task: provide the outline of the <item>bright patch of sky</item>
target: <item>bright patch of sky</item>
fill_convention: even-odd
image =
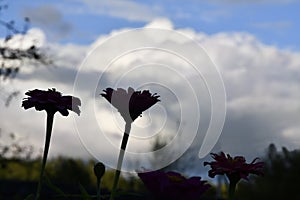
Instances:
[[[205,0],[201,1],[193,0],[182,1],[168,0],[162,1],[158,0],[148,1],[117,0],[103,1],[92,0],[34,1],[19,0],[21,1],[9,1],[10,10],[6,13],[7,17],[12,16],[16,19],[21,16],[27,16],[31,17],[33,26],[37,26],[43,28],[50,39],[57,42],[66,43],[72,43],[89,44],[100,35],[109,33],[111,30],[126,27],[138,28],[143,26],[148,22],[156,18],[166,18],[172,21],[176,28],[191,28],[199,32],[210,34],[221,32],[248,32],[256,36],[258,39],[267,44],[274,45],[284,48],[295,49],[299,50],[300,46],[300,41],[297,34],[300,30],[300,25],[297,20],[300,18],[299,10],[300,2],[295,0],[279,0],[275,1],[265,0],[249,1],[251,0],[231,0],[223,1],[217,0],[211,1]],[[49,24],[44,20],[48,18]],[[52,19],[52,26],[49,25]]]

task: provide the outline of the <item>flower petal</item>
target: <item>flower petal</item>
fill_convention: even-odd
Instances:
[[[69,110],[73,111],[79,115],[80,113],[79,107],[81,104],[80,99],[76,97],[68,96],[64,96],[54,88],[50,89],[46,91],[37,89],[27,91],[25,94],[29,96],[29,97],[23,99],[22,106],[25,110],[32,107],[36,107],[34,108],[39,111],[45,110],[45,111],[54,113],[58,111],[64,116],[68,116],[69,112],[68,110]]]

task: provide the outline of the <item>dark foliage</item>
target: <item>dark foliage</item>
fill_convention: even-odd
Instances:
[[[241,184],[238,189],[238,193],[239,199],[248,200],[252,200],[254,199],[259,200],[272,199],[276,200],[289,199],[300,199],[300,195],[299,191],[300,183],[299,184],[300,176],[300,150],[289,151],[284,146],[281,151],[278,151],[273,143],[269,147],[266,155],[264,161],[265,162],[264,177],[254,177],[249,184]]]

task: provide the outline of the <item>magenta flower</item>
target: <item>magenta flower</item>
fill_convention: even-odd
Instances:
[[[79,107],[81,104],[81,102],[79,98],[70,96],[62,96],[62,94],[54,89],[48,89],[48,91],[42,90],[37,89],[26,92],[25,94],[29,96],[29,97],[23,99],[22,106],[24,109],[28,109],[34,107],[35,107],[36,110],[40,111],[44,110],[48,112],[54,113],[58,111],[64,116],[68,116],[69,112],[68,110],[70,110],[80,115],[80,112]]]
[[[201,177],[195,177],[187,178],[178,173],[172,172],[152,171],[154,172],[138,173],[138,175],[149,190],[156,198],[154,199],[165,200],[170,200],[168,199],[177,200],[182,200],[186,199],[191,200],[196,200],[206,191],[210,188],[210,184],[206,184],[206,181],[201,181]]]
[[[227,153],[227,158],[223,151],[219,154],[212,153],[211,155],[215,161],[211,162],[204,162],[204,165],[209,165],[211,166],[211,170],[209,170],[209,176],[213,178],[217,175],[222,175],[226,174],[226,176],[230,179],[238,177],[239,179],[244,178],[242,179],[248,180],[248,175],[250,174],[263,175],[263,162],[256,162],[258,158],[255,158],[252,162],[248,164],[245,159],[245,158],[241,156],[237,156],[233,158],[228,154]]]
[[[141,116],[142,112],[148,109],[160,100],[158,98],[160,97],[155,93],[156,94],[151,94],[148,90],[140,91],[135,91],[133,88],[129,87],[127,91],[121,88],[119,88],[115,90],[111,88],[106,88],[103,93],[99,94],[103,97],[113,105],[119,111],[121,115],[127,123],[130,123],[134,121],[137,117]]]
[[[209,162],[204,162],[204,166],[209,165],[212,167],[209,171],[209,175],[212,179],[213,178],[217,175],[226,175],[229,180],[230,183],[229,188],[229,198],[230,200],[234,198],[235,189],[238,182],[242,179],[248,180],[248,178],[249,174],[262,175],[263,175],[263,167],[264,163],[262,162],[256,162],[258,158],[255,158],[252,162],[248,164],[245,159],[245,158],[241,156],[237,156],[233,158],[228,154],[227,153],[227,157],[222,151],[220,154],[211,153],[212,157],[215,161]]]

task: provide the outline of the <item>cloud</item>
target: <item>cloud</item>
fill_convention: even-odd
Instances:
[[[300,68],[294,65],[299,62],[299,52],[293,52],[285,50],[281,50],[274,47],[265,45],[260,42],[249,34],[236,33],[232,34],[221,33],[213,36],[203,44],[209,53],[221,69],[227,90],[228,100],[228,113],[224,131],[220,140],[222,149],[228,149],[229,152],[233,152],[255,156],[259,152],[263,152],[263,150],[269,143],[273,142],[279,145],[287,146],[291,148],[296,148],[292,141],[289,141],[283,136],[286,129],[297,126],[297,119],[299,119],[299,95],[297,87],[299,83],[299,73]],[[255,153],[250,151],[246,152],[246,149],[255,149]],[[230,143],[235,143],[234,148]]]
[[[27,35],[19,34],[15,34],[9,41],[5,41],[4,38],[0,38],[0,44],[3,46],[7,46],[14,49],[24,49],[24,50],[29,48],[33,45],[35,45],[37,47],[41,47],[45,45],[46,39],[45,35],[43,31],[37,28],[33,28],[29,30],[28,30],[26,34]]]
[[[46,30],[46,34],[51,38],[49,39],[62,39],[66,37],[70,34],[73,29],[73,27],[71,23],[67,22],[64,18],[64,16],[60,9],[55,6],[51,5],[39,5],[41,6],[27,7],[23,8],[22,15],[25,17],[29,17],[32,23],[40,27],[44,30]]]
[[[82,94],[82,117],[73,116],[83,125],[84,133],[78,134],[74,127],[72,117],[57,117],[55,122],[54,135],[50,152],[52,156],[62,153],[70,156],[89,156],[87,151],[98,152],[99,145],[105,139],[109,139],[116,148],[119,146],[124,124],[119,114],[105,101],[98,96],[102,89],[116,85],[123,87],[131,86],[148,88],[152,91],[159,91],[162,101],[148,112],[144,113],[142,118],[137,120],[134,125],[128,150],[132,152],[144,152],[151,147],[151,142],[141,140],[140,137],[153,135],[152,129],[158,135],[162,134],[167,138],[173,138],[178,130],[178,121],[182,120],[182,134],[186,134],[182,142],[187,145],[193,130],[186,127],[197,118],[197,111],[191,94],[191,90],[182,77],[186,77],[201,94],[199,98],[201,121],[199,133],[203,133],[207,128],[210,115],[208,94],[202,81],[193,72],[188,64],[178,57],[163,51],[154,51],[150,49],[146,49],[126,54],[116,60],[107,68],[106,62],[130,45],[137,46],[145,42],[166,48],[172,48],[178,44],[182,51],[198,59],[201,66],[208,65],[199,53],[195,55],[192,48],[193,40],[180,40],[169,35],[150,35],[126,40],[116,37],[113,45],[117,48],[108,48],[104,44],[119,33],[128,31],[128,29],[113,30],[110,34],[103,35],[90,46],[68,45],[58,45],[53,47],[61,67],[50,71],[44,68],[40,68],[31,74],[21,74],[14,81],[14,85],[21,89],[22,94],[29,89],[38,88],[44,89],[54,87],[67,94],[73,94],[74,80],[79,69],[82,76],[80,86],[76,91]],[[180,29],[179,32],[188,36],[203,46],[210,57],[219,68],[223,78],[227,94],[227,115],[223,132],[214,151],[222,150],[234,154],[244,155],[249,159],[263,155],[264,150],[271,142],[290,149],[298,148],[300,143],[298,133],[299,129],[300,107],[299,85],[300,81],[300,53],[263,44],[255,37],[249,33],[235,32],[226,32],[209,35],[189,29]],[[0,114],[2,118],[1,127],[28,136],[28,140],[41,147],[44,134],[44,113],[36,112],[32,110],[24,111],[20,108],[21,96],[17,99],[13,100],[12,105]],[[165,20],[158,20],[150,23],[155,26],[173,28],[172,23]],[[195,144],[188,156],[197,155],[203,136],[202,134]],[[113,151],[108,150],[102,152],[102,156],[113,161],[111,155]],[[93,80],[97,79],[101,74],[103,78],[94,87],[90,87]],[[155,85],[142,86],[152,81],[167,87],[162,87]],[[106,138],[94,139],[99,137],[99,131],[106,132]],[[89,109],[96,113],[95,118],[89,118]],[[92,56],[84,63],[82,68],[81,63],[86,55]],[[183,116],[181,112],[191,113],[189,117],[178,117]],[[79,139],[90,145],[84,147]],[[63,147],[61,141],[66,141]],[[178,74],[171,70],[176,69]],[[163,67],[167,65],[172,67]]]
[[[152,21],[145,25],[146,28],[154,28],[169,29],[174,29],[172,22],[166,18],[156,18],[156,19]]]

